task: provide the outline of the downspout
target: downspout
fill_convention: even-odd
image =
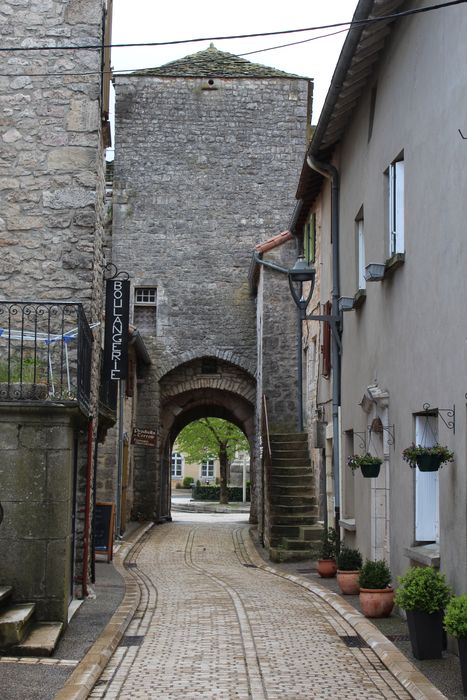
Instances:
[[[314,156],[308,153],[307,162],[310,168],[322,175],[331,182],[331,225],[332,247],[332,274],[333,278],[331,315],[338,319],[339,315],[338,301],[340,296],[340,279],[339,226],[339,174],[336,168],[331,164],[317,160]],[[340,508],[340,466],[339,462],[340,452],[340,436],[339,413],[341,398],[341,358],[338,340],[332,332],[331,356],[332,368],[332,413],[333,435],[333,453],[332,457],[335,499],[335,529],[339,532]]]
[[[82,597],[85,598],[88,594],[87,581],[88,577],[89,557],[90,521],[91,497],[91,487],[93,460],[93,421],[91,417],[88,422],[87,433],[87,451],[86,474],[85,499],[84,527],[83,536],[83,553],[82,576]]]

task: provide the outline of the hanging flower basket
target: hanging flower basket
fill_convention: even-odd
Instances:
[[[368,453],[364,455],[350,455],[347,460],[347,465],[353,470],[360,468],[363,476],[366,478],[374,478],[378,477],[383,459],[374,456]]]
[[[421,472],[429,472],[438,471],[442,464],[454,461],[454,454],[447,447],[437,444],[431,447],[414,446],[414,444],[403,451],[403,458],[409,465],[412,468],[418,467]]]

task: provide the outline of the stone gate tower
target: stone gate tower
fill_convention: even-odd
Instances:
[[[116,119],[112,259],[118,268],[127,270],[132,282],[133,322],[141,334],[153,360],[145,376],[141,376],[138,390],[137,427],[156,429],[158,438],[157,450],[134,447],[134,516],[147,518],[169,516],[170,451],[177,433],[193,419],[209,415],[227,418],[243,429],[253,445],[257,362],[255,301],[249,290],[248,274],[253,246],[287,228],[306,141],[306,129],[311,109],[310,80],[253,63],[211,46],[207,49],[155,69],[141,71],[116,78]]]

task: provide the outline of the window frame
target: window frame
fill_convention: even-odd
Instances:
[[[215,479],[215,462],[214,458],[209,457],[201,462],[200,473],[201,478],[206,479]],[[212,469],[212,474],[208,474],[211,467]],[[206,474],[203,473],[203,469],[206,469]]]
[[[183,455],[178,452],[172,452],[171,457],[171,479],[178,479],[183,478],[183,470],[184,462]],[[179,462],[180,474],[177,473],[178,462]]]
[[[388,185],[388,222],[389,244],[389,257],[405,253],[405,238],[404,223],[405,209],[404,205],[405,193],[405,165],[403,151],[390,165],[387,171]]]

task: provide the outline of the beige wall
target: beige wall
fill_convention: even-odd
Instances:
[[[466,73],[458,68],[466,64],[467,48],[464,39],[467,20],[462,8],[451,8],[438,15],[434,13],[405,20],[393,33],[377,74],[377,98],[372,138],[368,141],[370,85],[364,93],[340,149],[341,295],[354,296],[356,289],[355,217],[363,204],[367,262],[384,263],[389,256],[386,218],[385,169],[403,150],[405,166],[405,263],[381,282],[367,282],[366,300],[361,309],[344,314],[342,385],[342,429],[347,438],[343,445],[352,450],[348,431],[366,432],[367,446],[385,458],[381,476],[374,484],[343,467],[345,509],[356,518],[356,539],[365,556],[386,556],[391,563],[394,576],[403,572],[410,563],[403,550],[415,544],[415,474],[402,460],[401,451],[414,440],[414,414],[422,410],[424,402],[441,409],[456,407],[456,434],[438,418],[439,441],[455,451],[455,462],[440,470],[440,544],[441,566],[458,593],[465,589],[466,569],[465,369],[466,365],[465,329],[459,319],[465,318],[466,281],[465,266],[465,222],[467,218],[467,202],[463,194],[465,182],[465,146],[458,132],[466,106]],[[367,427],[378,414],[386,427],[382,442],[370,444]],[[359,405],[370,386],[383,393],[375,400],[369,397],[368,414]],[[353,449],[361,452],[356,438]]]

